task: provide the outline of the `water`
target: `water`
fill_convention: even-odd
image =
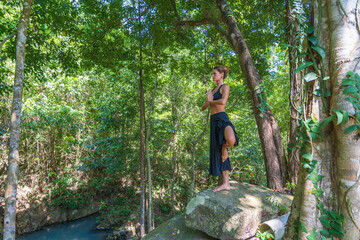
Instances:
[[[92,229],[96,226],[96,216],[92,215],[92,216],[87,217],[77,220],[63,223],[47,227],[45,227],[38,231],[27,234],[22,235],[16,238],[18,240],[105,240],[107,235],[111,231],[101,231]]]

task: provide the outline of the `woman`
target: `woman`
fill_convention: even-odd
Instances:
[[[229,173],[232,169],[230,163],[228,155],[227,148],[238,145],[238,138],[234,126],[230,121],[225,111],[225,107],[228,99],[230,88],[228,85],[224,84],[224,80],[228,74],[228,67],[224,66],[216,66],[213,70],[212,75],[213,81],[218,85],[212,90],[207,90],[207,99],[202,108],[203,112],[210,105],[211,114],[210,121],[210,168],[209,173],[214,176],[219,176],[219,186],[212,190],[215,192],[223,190],[230,190],[229,177]]]

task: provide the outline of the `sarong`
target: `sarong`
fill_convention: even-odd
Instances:
[[[226,143],[226,140],[224,136],[224,131],[227,126],[231,126],[234,131],[235,136],[236,140],[234,146],[238,146],[239,140],[236,133],[235,128],[229,119],[226,112],[220,112],[210,116],[210,165],[209,174],[214,176],[218,176],[222,174],[222,171],[228,170],[230,171],[232,170],[229,159],[228,157],[223,163],[221,157],[221,151],[222,145]]]

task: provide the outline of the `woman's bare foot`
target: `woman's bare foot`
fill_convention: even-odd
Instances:
[[[217,187],[212,191],[214,192],[218,192],[224,190],[230,190],[230,185],[228,184],[224,184],[222,185]]]
[[[227,148],[222,147],[222,155],[221,153],[222,162],[227,161],[225,160],[229,157],[228,154]]]

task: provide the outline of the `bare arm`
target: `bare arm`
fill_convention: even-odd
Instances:
[[[202,107],[202,111],[206,110],[207,108],[210,104],[207,100],[203,105]]]
[[[222,105],[226,105],[229,95],[230,88],[229,85],[224,85],[221,90],[222,90],[222,98],[221,98],[217,100],[212,100],[208,101],[211,105],[215,104]]]
[[[210,101],[214,99],[213,98],[212,90],[207,90],[207,99],[203,105],[202,107],[202,111],[206,110],[209,105],[210,105]]]

